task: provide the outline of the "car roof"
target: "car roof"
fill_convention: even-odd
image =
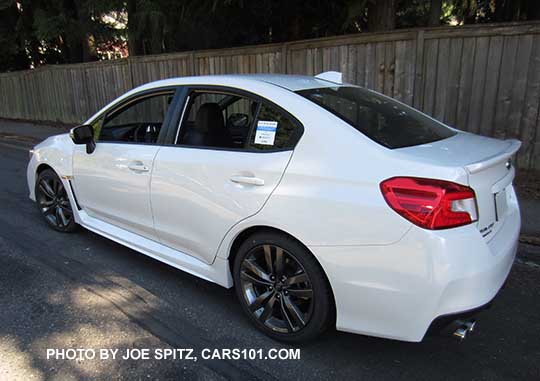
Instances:
[[[285,88],[292,91],[306,90],[307,89],[329,87],[335,87],[341,85],[341,84],[336,83],[310,76],[298,75],[272,74],[249,74],[247,75],[239,75],[239,77],[243,77],[247,79],[251,79],[268,83]]]
[[[147,83],[136,88],[137,91],[147,89],[166,86],[189,85],[215,85],[230,84],[235,82],[246,85],[250,82],[262,82],[274,85],[292,91],[297,91],[316,88],[332,87],[341,86],[342,84],[314,77],[302,75],[268,74],[228,74],[226,75],[210,75],[202,76],[180,77],[165,79]]]

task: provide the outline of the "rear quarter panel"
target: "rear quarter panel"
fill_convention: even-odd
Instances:
[[[244,230],[252,226],[269,226],[288,232],[307,246],[388,245],[400,241],[412,224],[400,216],[389,207],[383,197],[379,187],[380,182],[393,176],[411,176],[437,178],[467,184],[466,171],[461,167],[438,165],[423,160],[411,160],[407,157],[377,144],[332,114],[294,94],[289,97],[276,101],[298,118],[304,126],[304,133],[293,154],[282,180],[260,212],[256,215],[240,222],[229,231],[218,251],[218,256],[227,258],[233,239]]]

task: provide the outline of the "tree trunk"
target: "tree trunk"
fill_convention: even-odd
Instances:
[[[430,8],[430,12],[428,22],[428,26],[439,26],[440,24],[440,20],[442,12],[442,0],[431,0]]]
[[[519,17],[521,2],[520,0],[497,0],[495,3],[495,20],[498,22],[515,21],[519,19]]]
[[[396,0],[370,0],[368,4],[368,30],[372,32],[379,31],[386,31],[395,29],[396,23]]]
[[[128,50],[129,56],[135,56],[143,54],[142,44],[138,36],[136,17],[137,9],[137,0],[127,0],[128,20]]]
[[[531,0],[528,2],[527,15],[527,20],[535,20],[540,19],[540,1],[536,0]]]
[[[33,8],[30,3],[25,2],[23,5],[23,11],[21,15],[22,19],[21,28],[22,26],[22,32],[20,37],[21,41],[21,48],[23,48],[25,44],[27,44],[31,63],[36,67],[41,64],[41,55],[39,51],[40,44],[38,40],[35,35],[34,26],[34,12]]]

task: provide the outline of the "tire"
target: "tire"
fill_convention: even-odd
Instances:
[[[237,296],[244,311],[252,323],[260,330],[273,339],[289,343],[298,343],[308,341],[315,338],[324,332],[332,322],[334,317],[334,304],[330,286],[324,273],[318,262],[306,248],[293,238],[281,233],[269,231],[256,233],[245,240],[239,248],[233,264],[233,275]],[[281,263],[278,258],[282,258]]]
[[[51,169],[46,169],[39,174],[36,183],[35,188],[36,204],[41,214],[49,226],[58,231],[63,232],[72,232],[78,227],[74,219],[73,210],[67,193],[61,180],[55,172]]]

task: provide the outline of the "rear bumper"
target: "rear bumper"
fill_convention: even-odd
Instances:
[[[520,227],[520,212],[514,196],[509,205],[508,213],[502,226],[490,241],[486,241],[475,226],[471,225],[460,228],[437,231],[430,231],[413,226],[399,242],[390,245],[370,246],[358,246],[310,247],[325,271],[330,281],[336,302],[337,318],[336,326],[338,330],[400,340],[417,342],[422,340],[432,322],[439,317],[476,309],[490,303],[504,283],[511,269],[517,249]]]

